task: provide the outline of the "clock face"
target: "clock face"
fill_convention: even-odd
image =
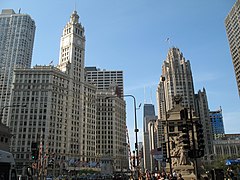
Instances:
[[[81,40],[77,40],[77,44],[80,45],[81,45]]]
[[[67,38],[65,38],[63,42],[63,45],[66,46],[69,44],[69,39]]]

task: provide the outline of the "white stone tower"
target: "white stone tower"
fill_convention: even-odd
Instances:
[[[190,61],[188,60],[186,61],[182,53],[179,49],[174,47],[174,48],[169,49],[169,51],[166,59],[163,64],[162,69],[162,77],[165,77],[165,81],[160,80],[159,85],[157,91],[158,111],[158,115],[159,119],[162,119],[165,115],[165,108],[164,110],[165,104],[163,94],[165,94],[166,100],[166,109],[167,111],[173,108],[174,106],[174,96],[179,95],[183,98],[182,99],[181,105],[184,107],[189,108],[190,106],[194,107],[194,90],[192,74],[191,70]],[[162,92],[165,91],[165,93]]]
[[[0,15],[0,58],[0,109],[4,109],[1,119],[3,123],[9,125],[7,121],[7,116],[9,108],[6,107],[10,105],[11,92],[13,77],[13,71],[15,67],[23,67],[23,68],[31,66],[33,47],[35,32],[35,23],[33,19],[29,15],[20,13],[16,14],[13,9],[4,9]]]
[[[63,72],[67,71],[70,72],[70,76],[72,76],[74,80],[81,82],[85,81],[84,80],[84,76],[85,46],[85,41],[84,28],[79,21],[79,17],[76,11],[74,11],[71,16],[70,20],[64,28],[63,33],[61,39],[60,49],[59,62],[59,66],[58,64],[59,69],[63,71]],[[68,70],[71,69],[71,71]]]

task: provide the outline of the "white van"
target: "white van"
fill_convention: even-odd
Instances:
[[[0,150],[0,180],[17,180],[17,174],[15,168],[15,162],[12,154],[11,153],[6,151]]]

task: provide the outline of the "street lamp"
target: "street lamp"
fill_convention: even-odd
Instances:
[[[132,97],[134,101],[134,112],[135,128],[135,149],[137,162],[136,166],[137,164],[137,175],[139,178],[139,158],[138,143],[138,134],[136,134],[140,131],[139,130],[137,127],[137,120],[136,109],[137,111],[136,104],[136,100],[134,96],[132,95],[122,95],[125,97]]]
[[[165,89],[164,83],[165,79],[165,77],[161,76],[161,79],[163,83],[163,95],[164,101],[165,115],[166,125],[167,129],[166,127],[167,134],[167,138],[168,154],[168,158],[170,173],[172,176],[172,164],[171,157],[170,148],[170,144],[169,129],[169,125],[167,112],[166,105]]]
[[[20,105],[16,104],[18,105],[10,105],[4,106],[1,108],[0,117],[0,123],[4,123],[2,121],[4,109],[8,107],[26,107],[27,105],[26,104]]]
[[[135,96],[128,94],[127,95],[123,95],[123,97],[129,97],[133,98],[134,108],[134,114],[135,128],[134,133],[135,131],[135,150],[137,162],[136,166],[137,172],[137,177],[139,177],[139,158],[138,143],[138,135],[139,129],[137,127],[137,120],[136,109],[137,111],[136,104],[136,100]],[[112,97],[108,97],[106,98],[110,98]]]

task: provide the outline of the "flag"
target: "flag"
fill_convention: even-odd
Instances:
[[[170,38],[168,37],[165,41],[168,43],[170,43]]]
[[[44,165],[43,163],[44,167],[44,173],[45,177],[47,174],[48,160],[48,143],[46,143],[45,151],[44,156]]]
[[[41,130],[40,143],[39,151],[38,160],[38,165],[39,175],[40,177],[42,173],[42,169],[43,161],[42,163],[43,158],[42,160],[43,146],[43,133]]]

